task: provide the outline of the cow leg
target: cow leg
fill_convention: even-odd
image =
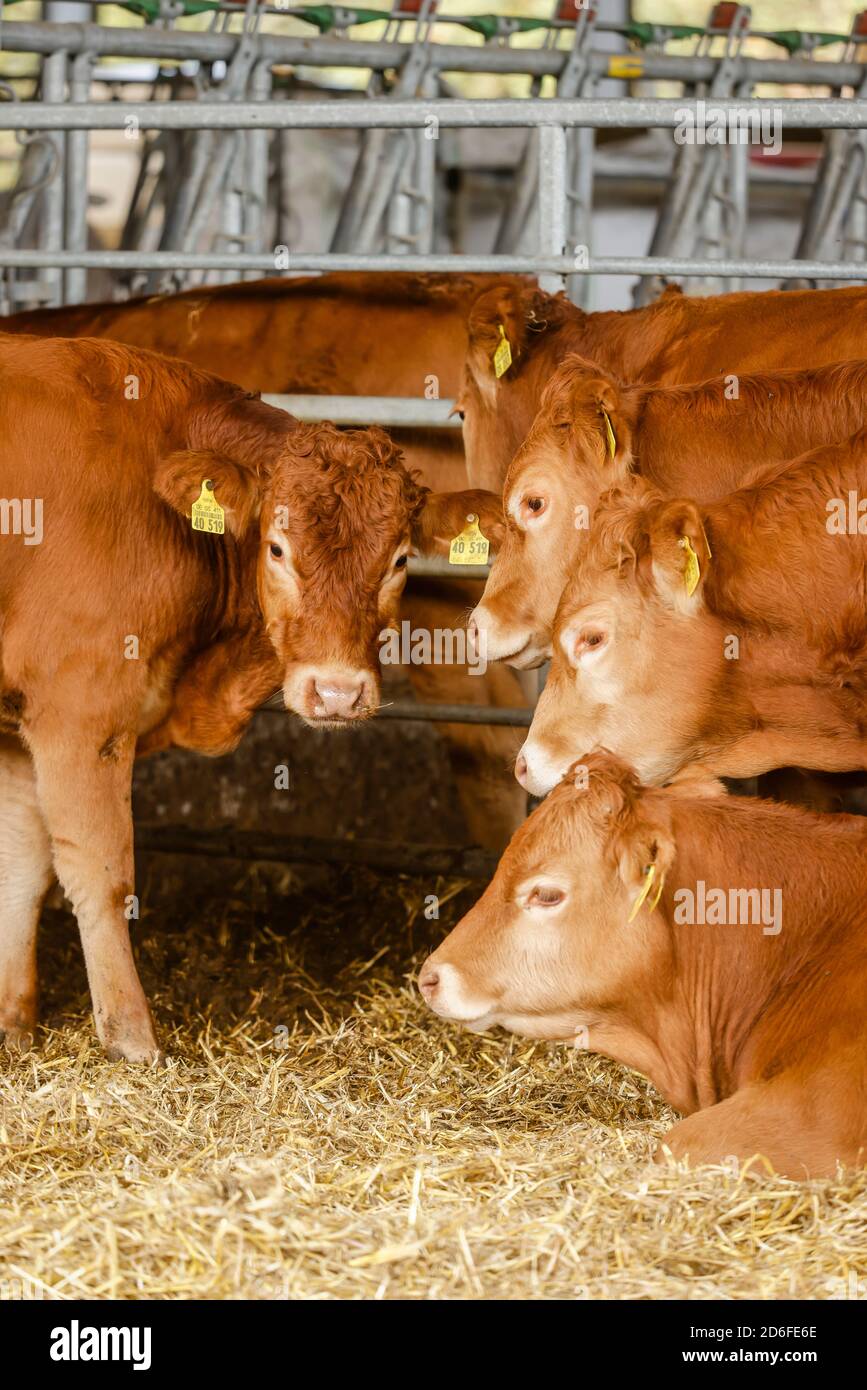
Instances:
[[[843,1105],[838,1104],[839,1080],[830,1064],[823,1076],[793,1078],[784,1073],[771,1081],[749,1086],[723,1101],[692,1114],[675,1125],[662,1141],[676,1158],[688,1161],[689,1165],[743,1163],[755,1160],[759,1171],[768,1164],[776,1173],[799,1180],[834,1175],[838,1158],[844,1162],[860,1161],[844,1138],[850,1128],[855,1099],[843,1096]]]
[[[58,728],[43,718],[26,736],[35,762],[39,802],[49,831],[56,874],[75,912],[81,936],[98,1036],[110,1057],[146,1063],[160,1058],[152,1021],[133,958],[125,907],[134,890],[131,784],[135,736],[126,732],[107,737],[90,727]]]
[[[50,841],[38,806],[32,761],[19,742],[10,738],[0,738],[0,1036],[9,1050],[24,1050],[32,1043],[37,1021],[37,987],[36,942],[38,921],[43,901],[53,877]]]

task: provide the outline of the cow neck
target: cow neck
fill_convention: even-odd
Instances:
[[[205,645],[218,640],[226,633],[239,629],[252,630],[261,621],[257,593],[258,536],[254,534],[238,539],[228,533],[221,538],[215,538],[200,551],[205,569],[206,596],[200,612],[200,642]]]
[[[622,380],[628,382],[654,382],[657,378],[656,361],[668,346],[673,304],[647,306],[641,309],[601,311],[578,316],[567,325],[568,349],[579,352]]]

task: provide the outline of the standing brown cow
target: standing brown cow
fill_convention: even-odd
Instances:
[[[179,362],[111,343],[5,337],[0,345],[0,726],[24,745],[4,741],[0,766],[0,1032],[14,1045],[33,1030],[36,1014],[35,924],[53,866],[79,920],[99,1038],[112,1055],[146,1061],[158,1055],[153,1026],[131,955],[127,918],[133,899],[131,775],[136,748],[179,744],[213,754],[233,748],[258,704],[281,686],[286,707],[328,728],[370,714],[379,702],[379,634],[396,620],[410,546],[437,528],[436,510],[450,499],[429,499],[407,472],[383,432],[302,425],[237,388]]]
[[[418,986],[433,1012],[479,1032],[497,1024],[531,1037],[559,1040],[609,1056],[646,1074],[669,1103],[686,1115],[663,1140],[676,1157],[698,1164],[764,1156],[781,1173],[795,1178],[833,1176],[837,1166],[867,1161],[867,950],[867,823],[858,817],[824,816],[754,800],[642,787],[627,766],[605,752],[587,755],[516,833],[487,891],[422,967]]]
[[[5,331],[53,336],[102,337],[171,354],[253,390],[269,393],[352,394],[416,397],[457,395],[467,343],[467,321],[473,300],[493,283],[518,287],[522,280],[481,275],[419,275],[398,273],[336,273],[319,277],[276,278],[135,299],[125,303],[86,305],[21,313],[1,321]],[[457,789],[472,840],[500,850],[526,812],[526,796],[508,772],[520,742],[519,732],[494,726],[438,725],[449,749]],[[420,700],[526,708],[530,686],[505,667],[490,667],[482,674],[463,665],[411,665],[406,672]],[[406,466],[437,492],[466,488],[467,475],[460,435],[443,429],[394,429],[388,433],[403,452]],[[479,581],[426,579],[411,581],[402,608],[413,631],[463,629],[466,614],[482,593]],[[479,511],[478,499],[468,498],[466,510]],[[465,510],[456,528],[463,529]]]

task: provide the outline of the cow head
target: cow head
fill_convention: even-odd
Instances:
[[[592,363],[572,353],[555,373],[543,394],[540,408],[506,475],[503,498],[506,529],[496,567],[470,620],[470,632],[477,638],[484,633],[488,660],[504,660],[522,669],[538,665],[550,655],[554,615],[568,575],[588,534],[590,519],[601,492],[630,476],[633,420],[616,382]]]
[[[193,439],[200,447],[172,453],[156,469],[155,490],[186,519],[206,479],[225,514],[225,529],[236,539],[254,590],[246,600],[257,603],[282,673],[285,705],[316,726],[339,727],[373,713],[380,702],[379,649],[382,634],[396,623],[410,550],[426,555],[447,555],[451,539],[465,527],[467,514],[474,513],[495,550],[503,537],[501,497],[479,491],[433,494],[418,485],[404,467],[398,450],[382,430],[339,430],[331,424],[304,425],[252,398],[231,399],[225,412],[211,411]]]
[[[606,752],[598,752],[585,757],[516,832],[483,896],[426,962],[419,976],[419,989],[432,1011],[478,1032],[497,1024],[530,1037],[573,1041],[587,1047],[595,1025],[630,1000],[651,998],[647,983],[654,968],[656,943],[663,949],[663,925],[655,906],[667,871],[675,860],[667,793],[642,790],[630,768]]]
[[[723,625],[705,608],[704,593],[712,562],[703,518],[695,502],[663,499],[638,478],[628,488],[604,496],[593,518],[590,536],[561,599],[555,620],[552,667],[515,767],[519,782],[537,796],[552,788],[582,749],[605,746],[631,763],[645,782],[665,783],[694,756],[699,730],[705,726],[725,661]]]
[[[473,304],[468,321],[468,346],[457,408],[462,417],[468,477],[473,485],[500,492],[510,461],[521,444],[535,416],[545,381],[562,353],[560,328],[571,332],[584,316],[561,296],[555,297],[529,285],[525,288],[501,287],[485,291]],[[506,341],[511,364],[502,371],[505,358],[496,356]]]
[[[463,510],[469,502],[496,541],[501,503],[482,494],[430,494],[410,477],[388,435],[377,429],[340,431],[332,425],[300,425],[283,416],[279,425],[265,416],[266,428],[241,437],[236,427],[221,449],[200,448],[172,453],[157,469],[155,490],[187,519],[205,478],[213,485],[213,495],[224,510],[226,530],[236,539],[253,592],[245,600],[258,606],[281,669],[285,705],[316,725],[336,727],[373,713],[379,702],[379,636],[396,622],[411,548],[438,553],[463,526]],[[260,412],[269,409],[258,402],[250,403]]]

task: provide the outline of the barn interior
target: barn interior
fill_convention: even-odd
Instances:
[[[497,817],[466,811],[514,794],[511,772],[545,674],[513,681],[492,710],[484,693],[444,716],[400,668],[385,670],[382,715],[344,732],[313,729],[278,706],[261,709],[235,753],[210,759],[176,748],[141,760],[133,780],[140,914],[132,924],[137,960],[169,1057],[160,1071],[107,1061],[92,1034],[87,978],[70,905],[54,889],[40,926],[41,1028],[35,1049],[0,1057],[0,1297],[47,1299],[834,1299],[866,1296],[867,1177],[860,1171],[797,1183],[759,1163],[698,1169],[651,1159],[676,1116],[644,1077],[595,1054],[509,1035],[464,1033],[427,1012],[414,984],[420,964],[480,896],[507,838]],[[671,282],[693,296],[867,281],[867,136],[851,113],[867,75],[867,18],[844,0],[711,5],[709,0],[503,0],[482,8],[462,0],[403,0],[392,8],[198,0],[21,0],[4,11],[0,28],[0,312],[5,315],[171,295],[266,278],[378,273],[524,275],[589,312],[647,305]],[[399,399],[388,390],[300,389],[293,379],[264,396],[302,418],[420,427],[460,448],[455,386]],[[684,160],[660,101],[796,101],[782,128]],[[455,571],[445,560],[410,562],[410,591],[432,594],[461,629],[489,568]],[[496,730],[498,769],[468,774],[462,738],[476,728]]]

